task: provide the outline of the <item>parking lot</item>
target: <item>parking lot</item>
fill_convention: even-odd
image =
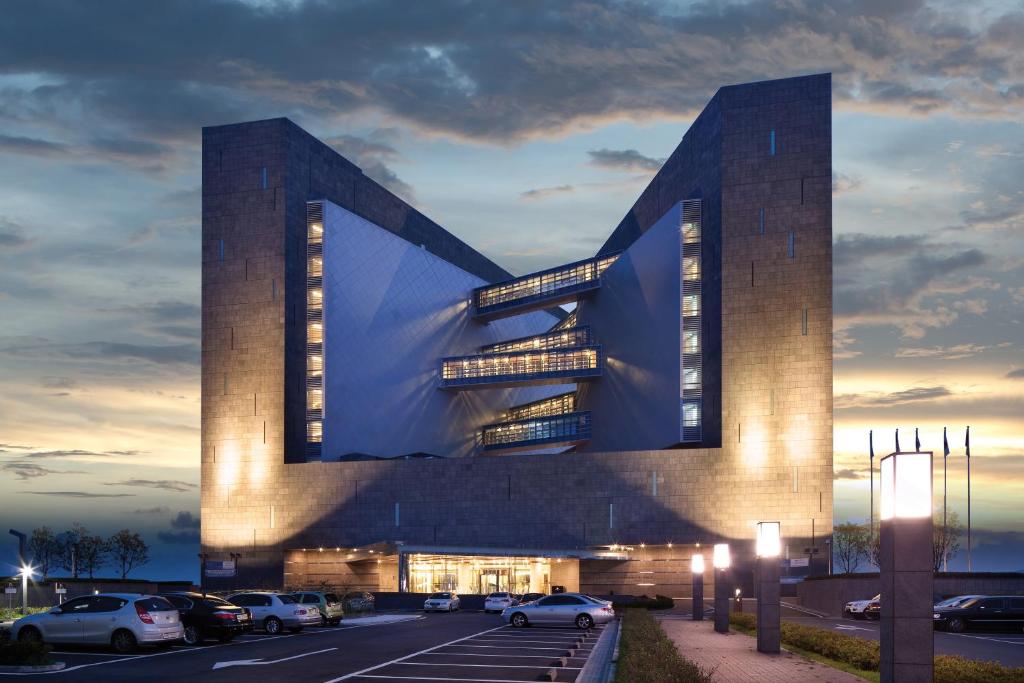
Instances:
[[[165,650],[144,650],[132,655],[116,655],[99,648],[57,647],[54,658],[67,664],[64,670],[47,674],[17,675],[18,679],[56,678],[63,681],[145,681],[186,678],[208,681],[314,681],[318,683],[334,683],[340,681],[524,681],[551,680],[545,674],[555,668],[555,681],[575,681],[601,633],[600,627],[586,633],[573,628],[541,627],[514,629],[503,624],[499,616],[473,612],[457,612],[452,614],[396,615],[391,621],[351,619],[337,627],[309,628],[300,633],[273,636],[260,633],[245,634],[226,644],[209,643],[198,647],[174,646]]]

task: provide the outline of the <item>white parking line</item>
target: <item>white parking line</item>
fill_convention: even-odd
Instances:
[[[136,658],[141,655],[129,655],[113,653],[99,652],[76,652],[56,651],[52,651],[48,654],[73,655],[97,656],[123,658]]]
[[[567,641],[564,643],[560,643],[560,641],[544,640],[519,640],[521,639],[513,640],[491,639],[474,639],[473,642],[488,643],[506,643],[515,642],[530,643],[551,644],[555,645],[560,644],[567,646],[572,645],[576,641]]]
[[[455,678],[433,677],[399,676],[361,674],[357,676],[363,678],[386,679],[417,680],[440,681],[460,681],[470,683],[525,683],[519,679],[475,679]]]
[[[463,664],[441,663],[430,663],[402,662],[394,666],[432,666],[455,667],[476,667],[493,669],[496,668],[515,668],[540,669],[551,668],[539,665],[518,665],[496,664]],[[557,667],[558,669],[573,670],[579,670],[583,667]]]
[[[327,681],[324,683],[337,683],[344,680],[356,677],[389,678],[385,676],[378,676],[367,674],[369,672],[377,670],[392,664],[398,663],[412,658],[419,655],[431,652],[440,648],[471,639],[477,636],[503,629],[508,628],[507,626],[501,626],[472,634],[468,636],[435,646],[398,658],[339,677]]]
[[[1002,643],[1018,645],[1024,645],[1024,640],[1010,640],[965,634],[945,633],[945,635],[956,636]]]
[[[496,654],[474,653],[458,653],[433,652],[429,653],[425,653],[421,656],[442,656],[465,657],[485,657],[508,658],[540,658],[548,660],[552,660],[554,656],[550,655],[516,655]],[[566,659],[586,659],[586,657],[577,655]]]
[[[529,647],[515,647],[499,646],[477,645],[464,645],[460,644],[459,647],[461,647],[495,649],[509,649],[520,650],[524,649],[531,650],[545,650],[563,652],[567,649],[565,648]]]

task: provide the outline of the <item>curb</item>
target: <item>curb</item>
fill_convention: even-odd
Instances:
[[[575,683],[604,683],[611,678],[612,664],[613,658],[617,657],[620,619],[616,618],[607,624],[593,648],[577,678]]]
[[[9,665],[0,666],[0,673],[23,673],[25,674],[50,672],[62,670],[67,666],[64,662],[57,662],[50,665],[28,666],[7,666]]]

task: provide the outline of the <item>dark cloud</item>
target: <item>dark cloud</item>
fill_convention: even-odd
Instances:
[[[73,378],[61,376],[47,376],[41,378],[40,383],[44,388],[57,389],[66,389],[78,387],[77,381]]]
[[[160,515],[165,514],[170,512],[170,508],[166,506],[158,506],[150,508],[135,509],[132,514],[151,515]]]
[[[861,178],[833,171],[832,182],[833,195],[845,194],[859,189],[863,184],[863,179]]]
[[[537,200],[546,198],[552,196],[571,193],[575,191],[575,187],[569,184],[550,187],[533,189],[522,192],[520,196],[522,200]]]
[[[0,449],[32,450],[33,446],[20,445],[0,443]]]
[[[113,455],[117,455],[128,454],[128,452],[99,452],[77,449],[69,450],[36,451],[23,454],[24,458],[58,458],[95,457],[109,457]]]
[[[198,530],[185,530],[183,531],[162,531],[157,534],[158,539],[167,544],[198,544],[200,540],[200,534]]]
[[[397,175],[386,163],[398,159],[400,155],[396,149],[390,145],[380,141],[346,134],[326,138],[325,142],[353,163],[360,167],[366,175],[412,204],[415,200],[415,194],[412,187],[400,179]]]
[[[1006,378],[1017,379],[1024,379],[1024,368],[1020,368],[1018,369],[1012,370],[1005,375]]]
[[[599,167],[633,172],[642,171],[658,171],[665,162],[665,158],[657,159],[643,155],[634,149],[621,150],[600,149],[588,151],[590,163]]]
[[[22,358],[39,359],[58,359],[94,361],[112,363],[139,362],[160,365],[184,365],[197,366],[199,362],[199,347],[196,343],[173,345],[147,345],[118,342],[98,341],[62,344],[45,340],[37,341],[27,343],[14,343],[0,348],[0,354]]]
[[[76,491],[32,491],[24,493],[35,495],[74,498],[110,498],[133,497],[136,494],[105,494]]]
[[[834,470],[833,478],[836,480],[858,480],[863,478],[863,474],[862,471],[845,468],[843,469]]]
[[[158,480],[136,479],[131,479],[122,481],[107,483],[108,486],[119,486],[142,487],[152,488],[166,490],[176,492],[186,492],[198,488],[198,484],[176,480]]]
[[[932,400],[952,396],[952,392],[946,387],[942,386],[916,387],[906,390],[888,393],[860,394],[845,394],[837,395],[834,399],[834,405],[836,409],[855,407],[880,406],[888,406],[907,403]]]
[[[85,472],[70,470],[55,470],[33,463],[6,462],[0,465],[0,470],[11,473],[16,476],[22,481],[46,476],[52,474],[82,474]]]
[[[57,156],[63,156],[69,153],[69,149],[67,145],[41,139],[17,136],[0,135],[0,153],[12,154],[21,154],[50,157]]]
[[[192,513],[188,511],[180,511],[175,518],[171,519],[171,526],[175,529],[199,529],[201,525],[198,517],[192,515]]]

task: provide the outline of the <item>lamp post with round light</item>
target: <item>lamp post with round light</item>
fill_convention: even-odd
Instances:
[[[703,620],[703,607],[704,601],[703,578],[705,567],[703,554],[698,553],[693,555],[691,561],[692,583],[692,620],[697,621]]]
[[[895,452],[880,460],[880,544],[879,553],[881,586],[880,645],[880,679],[882,683],[901,681],[931,681],[933,676],[934,639],[933,630],[933,589],[932,452]]]
[[[729,627],[729,597],[728,586],[730,575],[729,569],[731,563],[730,550],[728,544],[715,544],[713,552],[714,578],[715,584],[714,589],[715,631],[721,633],[728,633]]]
[[[759,652],[777,655],[780,651],[780,578],[779,557],[781,550],[781,522],[759,522],[757,526],[756,549],[757,561],[756,565],[758,586],[757,597],[757,648]]]
[[[23,564],[19,573],[22,580],[22,613],[23,615],[27,614],[27,596],[28,580],[34,575],[34,568],[27,564]]]

